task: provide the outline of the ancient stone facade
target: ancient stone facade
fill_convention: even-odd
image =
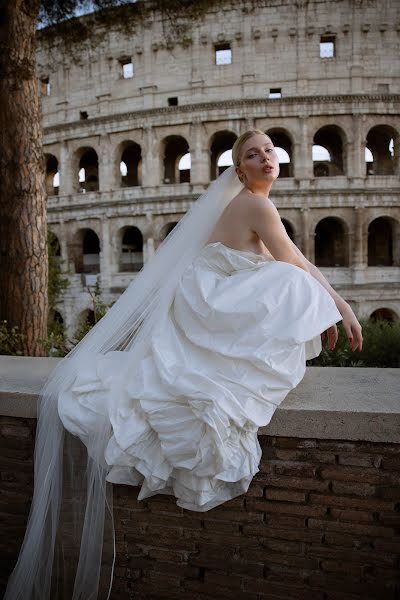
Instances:
[[[61,265],[71,282],[59,311],[71,335],[82,313],[93,308],[88,288],[99,278],[104,301],[114,301],[172,228],[212,180],[229,164],[229,151],[238,135],[253,126],[269,133],[281,159],[281,174],[270,193],[288,232],[307,258],[316,264],[339,293],[350,303],[358,316],[400,317],[400,135],[400,72],[397,59],[400,37],[400,9],[397,0],[302,0],[267,0],[260,2],[217,3],[180,39],[166,36],[166,24],[158,13],[128,35],[110,25],[99,32],[99,42],[74,56],[56,42],[50,47],[44,36],[38,51],[47,162],[50,227],[58,237]]]

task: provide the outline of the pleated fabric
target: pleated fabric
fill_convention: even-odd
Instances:
[[[306,360],[317,356],[321,350],[320,334],[342,318],[331,296],[314,277],[300,268],[265,255],[230,248],[219,242],[206,245],[182,275],[168,314],[153,330],[146,354],[133,364],[129,351],[115,351],[87,356],[80,366],[72,385],[60,394],[58,405],[60,417],[67,430],[85,440],[89,438],[100,414],[109,420],[113,429],[104,455],[109,468],[107,480],[113,483],[141,485],[139,500],[160,493],[176,495],[178,506],[195,511],[205,511],[246,492],[252,479],[257,472],[261,456],[257,435],[258,428],[268,424],[275,410],[305,374]]]

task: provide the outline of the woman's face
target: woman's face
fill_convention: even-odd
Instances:
[[[251,189],[255,183],[268,182],[271,184],[279,175],[279,164],[278,157],[271,140],[267,135],[261,134],[256,134],[245,142],[242,148],[240,158],[240,163],[236,170],[237,173],[241,178],[244,184]]]

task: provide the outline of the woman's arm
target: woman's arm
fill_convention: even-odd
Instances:
[[[321,271],[306,258],[292,240],[291,241],[292,245],[295,252],[307,263],[310,274],[321,283],[329,293],[334,300],[337,307],[340,313],[342,309],[349,307],[349,304],[335,291],[321,272]]]
[[[351,307],[332,287],[319,269],[306,258],[291,239],[292,246],[297,255],[303,259],[307,264],[310,274],[319,281],[328,292],[334,300],[337,307],[343,318],[342,322],[353,352],[357,349],[362,350],[362,329]],[[330,347],[334,349],[337,339],[337,331],[336,326],[327,330]]]
[[[275,205],[267,197],[266,199],[250,195],[246,198],[247,204],[247,217],[249,226],[252,231],[256,232],[269,251],[276,260],[286,262],[292,264],[301,268],[307,272],[309,271],[307,262],[301,253],[295,251],[296,246],[292,246],[291,240],[288,236]]]

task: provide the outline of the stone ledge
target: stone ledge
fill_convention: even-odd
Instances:
[[[276,411],[268,426],[259,428],[260,435],[306,438],[358,440],[376,442],[400,443],[400,369],[307,367],[305,376],[300,384],[290,392],[282,404]],[[37,395],[47,376],[60,359],[0,356],[0,415],[25,418],[36,418]]]

